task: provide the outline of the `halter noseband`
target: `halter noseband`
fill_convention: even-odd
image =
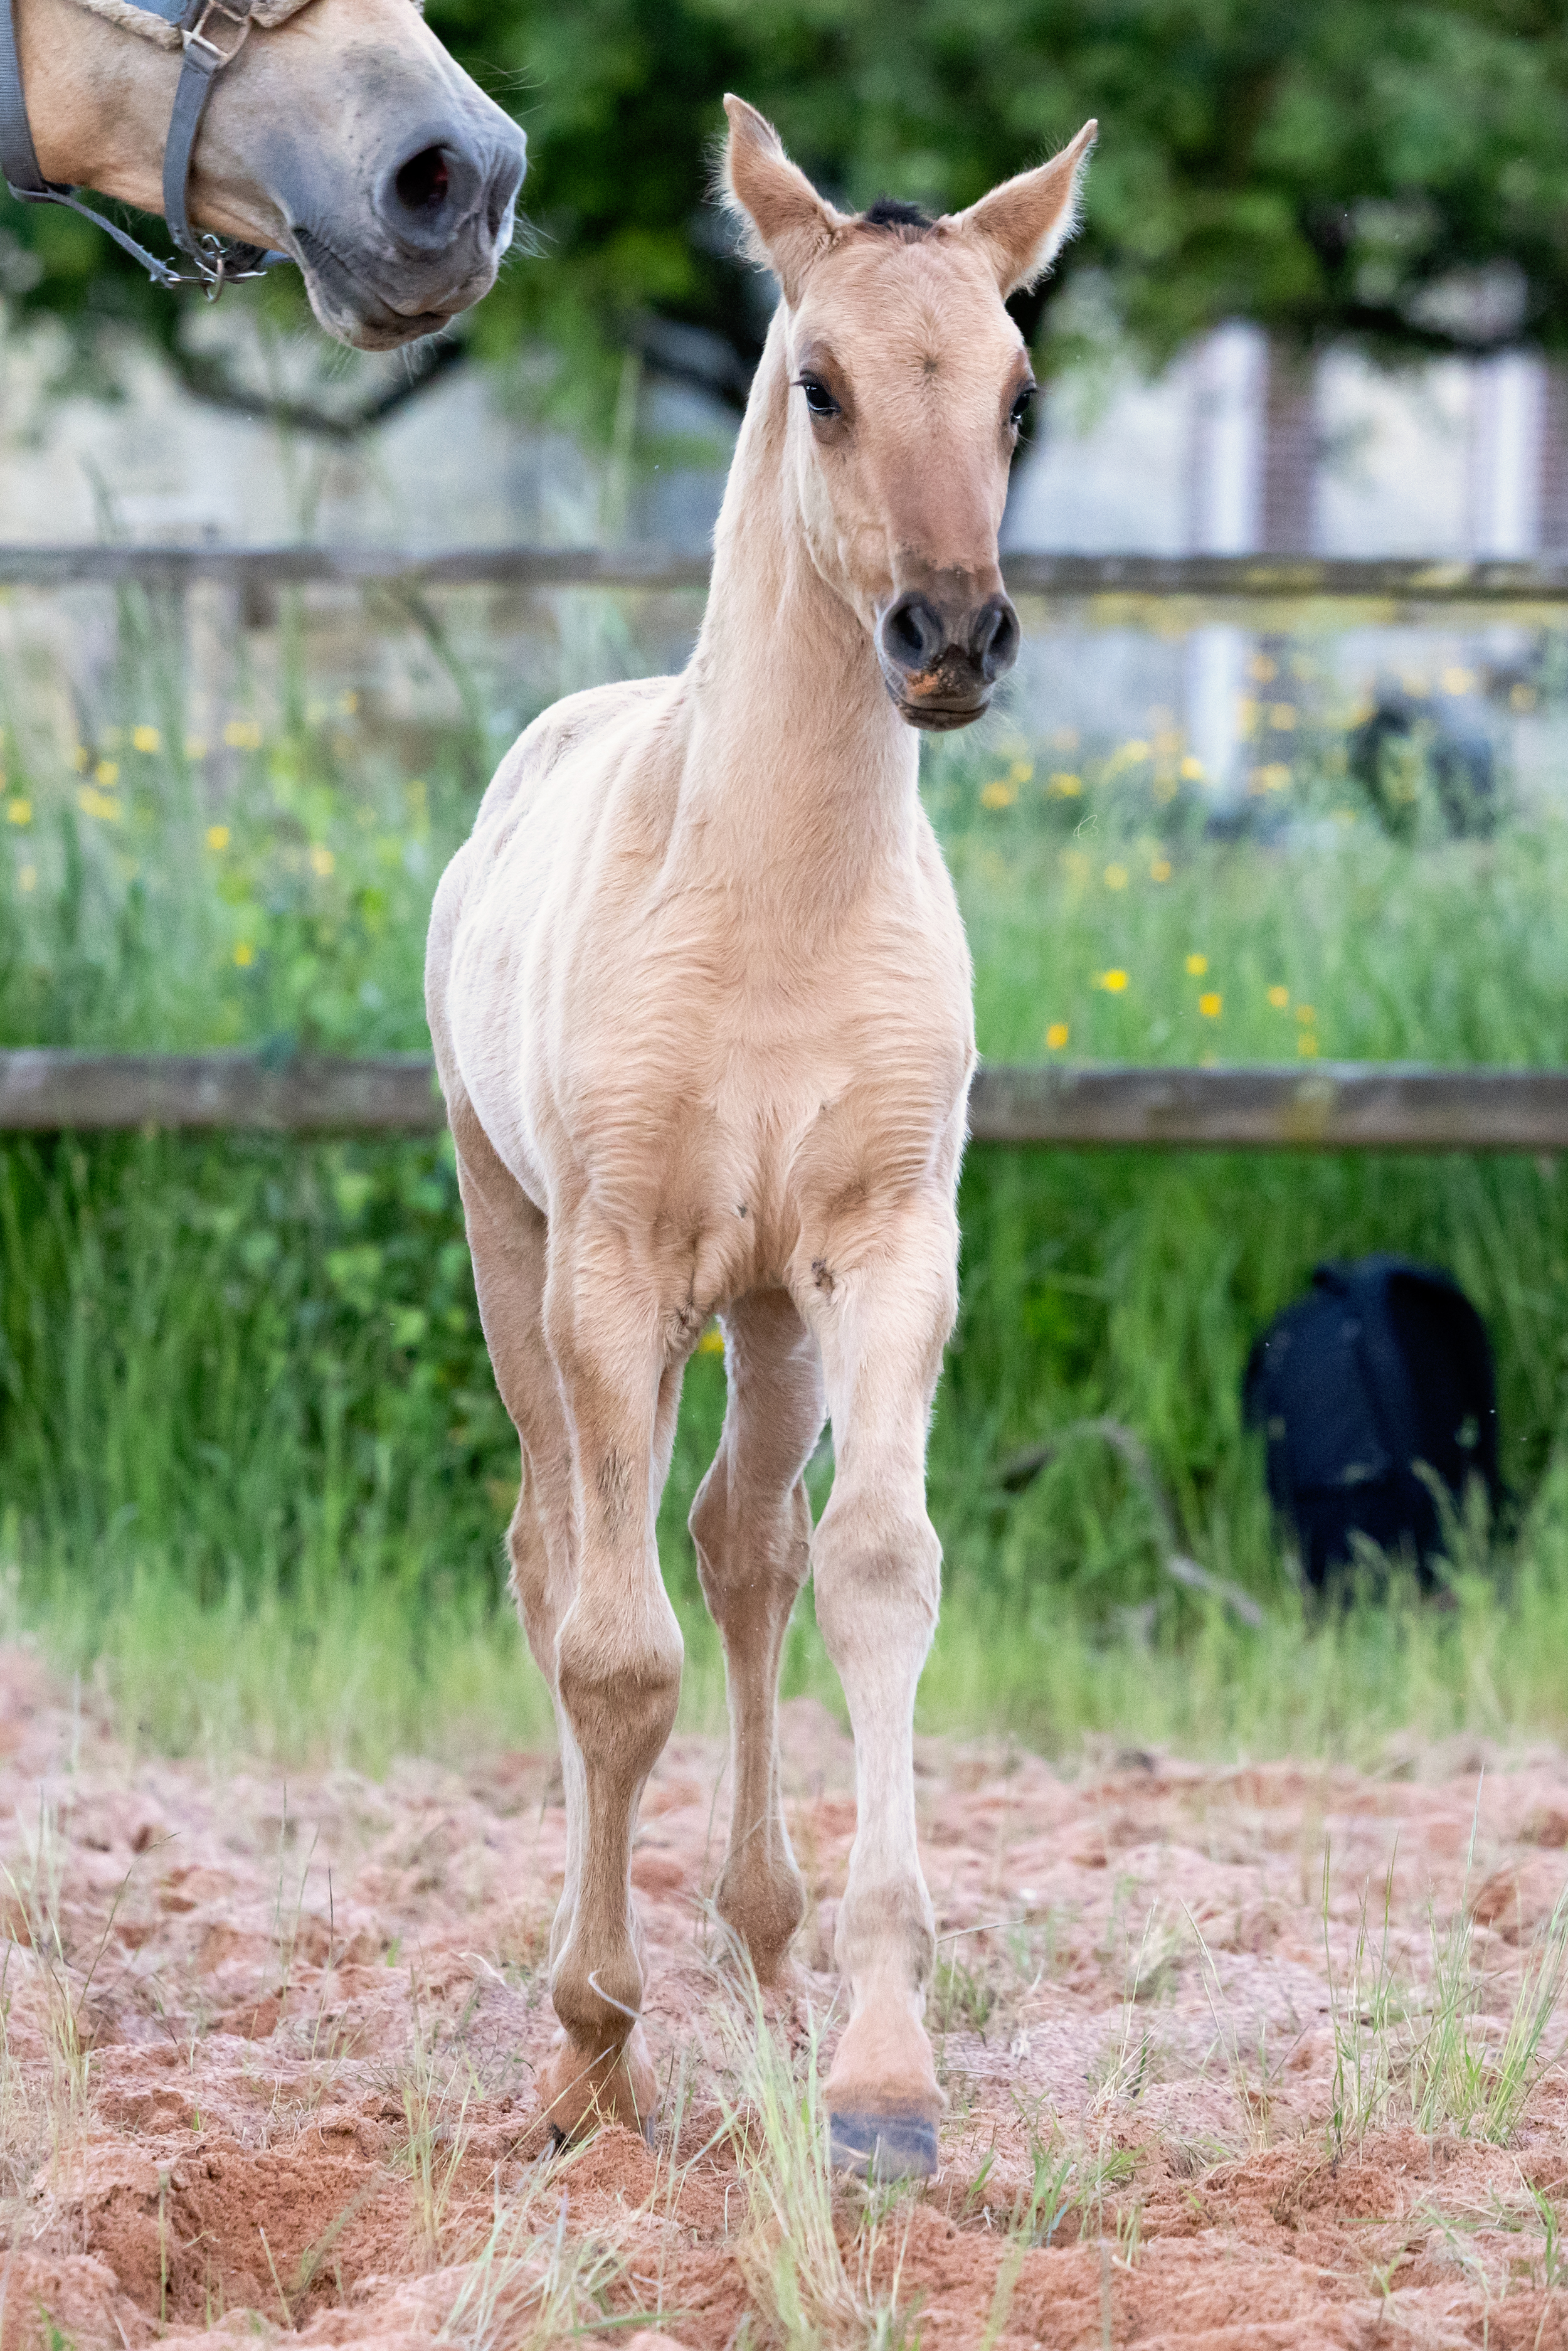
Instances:
[[[165,47],[179,43],[184,54],[166,143],[163,168],[163,214],[172,241],[195,265],[193,272],[181,272],[148,251],[119,225],[79,200],[72,189],[46,182],[38,165],[26,111],[15,26],[14,0],[0,0],[0,172],[11,194],[22,202],[50,202],[68,206],[100,227],[165,290],[199,283],[214,301],[227,282],[258,277],[292,256],[206,233],[193,234],[187,215],[188,188],[197,137],[214,82],[243,47],[255,17],[273,21],[287,11],[270,0],[134,0],[134,7],[98,10],[118,21],[146,16],[148,35]]]

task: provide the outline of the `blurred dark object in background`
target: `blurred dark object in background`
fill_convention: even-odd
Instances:
[[[1320,1589],[1334,1570],[1353,1563],[1357,1534],[1392,1556],[1413,1553],[1424,1585],[1433,1583],[1432,1561],[1444,1553],[1443,1513],[1432,1480],[1438,1480],[1459,1509],[1471,1477],[1481,1479],[1495,1512],[1500,1495],[1495,1378],[1490,1342],[1478,1311],[1447,1274],[1388,1256],[1371,1256],[1350,1265],[1324,1264],[1314,1270],[1311,1293],[1285,1309],[1253,1346],[1243,1384],[1245,1418],[1267,1434],[1269,1489],[1274,1506],[1295,1532],[1305,1578]]]
[[[1459,701],[1435,705],[1396,688],[1382,688],[1371,716],[1350,734],[1347,744],[1348,769],[1365,792],[1376,818],[1392,839],[1411,840],[1419,829],[1424,804],[1433,805],[1444,831],[1452,838],[1486,837],[1493,831],[1496,814],[1493,745],[1481,716],[1472,705]]]

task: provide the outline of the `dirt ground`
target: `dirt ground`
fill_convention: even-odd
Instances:
[[[409,1761],[381,1784],[341,1771],[291,1780],[131,1758],[21,1650],[0,1651],[0,1911],[5,1929],[0,2143],[9,2252],[0,2258],[3,2351],[299,2335],[311,2344],[540,2346],[598,2324],[647,2351],[664,2335],[692,2351],[786,2339],[759,2273],[777,2253],[755,2219],[723,2107],[727,1988],[704,1905],[723,1842],[723,1749],[678,1738],[649,1786],[632,1870],[649,1946],[648,2037],[667,2088],[654,2145],[613,2128],[567,2158],[538,2153],[528,2084],[552,2029],[541,1964],[565,1833],[551,1758],[507,1753],[466,1774]],[[1568,1873],[1568,1766],[1555,1754],[1492,1759],[1469,1747],[1389,1756],[1381,1774],[1293,1764],[1221,1770],[1110,1750],[1062,1773],[1030,1755],[928,1746],[921,1755],[922,1844],[944,1944],[934,2022],[947,2107],[937,2179],[911,2195],[841,2189],[834,2214],[847,2275],[894,2317],[823,2321],[827,2337],[958,2346],[1469,2345],[1542,2351],[1568,2343],[1568,2272],[1555,2231],[1568,2189],[1568,2092],[1554,2021],[1539,2084],[1510,2146],[1413,2123],[1406,2060],[1430,2005],[1432,1931],[1469,1914],[1481,1988],[1469,2045],[1496,2059],[1529,1950]],[[784,1710],[790,1830],[812,1895],[795,1987],[774,2005],[778,2031],[800,2050],[814,2016],[831,2052],[836,1982],[826,1962],[854,1818],[849,1740],[812,1701]],[[1353,1956],[1367,1887],[1372,1952],[1355,1983]]]

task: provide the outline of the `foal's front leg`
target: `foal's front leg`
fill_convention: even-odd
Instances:
[[[557,1689],[581,1761],[579,1881],[574,1913],[553,1955],[549,1987],[564,2034],[538,2085],[549,2120],[563,2136],[611,2116],[646,2130],[655,2084],[638,2024],[644,1980],[630,1887],[631,1839],[640,1793],[675,1719],[683,1653],[681,1632],[661,1580],[655,1537],[656,1501],[668,1469],[681,1381],[680,1364],[669,1366],[660,1303],[616,1233],[579,1222],[552,1236],[545,1320],[572,1439],[578,1584],[557,1633]]]
[[[850,1265],[818,1258],[807,1311],[821,1345],[835,1448],[834,1487],[811,1545],[817,1618],[848,1700],[856,1752],[857,1829],[836,1930],[836,1959],[850,1990],[850,2016],[826,2084],[834,2160],[886,2174],[933,2172],[941,2099],[923,2018],[935,1960],[935,1921],[917,1853],[913,1775],[913,1710],[915,1688],[937,1620],[941,1551],[925,1506],[925,1439],[944,1345],[956,1315],[956,1228],[950,1204],[937,1196],[904,1208]]]

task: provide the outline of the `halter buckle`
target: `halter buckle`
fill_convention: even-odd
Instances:
[[[193,48],[205,54],[196,61],[209,73],[214,73],[233,62],[247,38],[252,24],[250,6],[231,5],[231,0],[205,0],[194,25],[183,32],[183,46],[187,56]],[[225,48],[206,29],[215,16],[235,28],[231,45]]]

